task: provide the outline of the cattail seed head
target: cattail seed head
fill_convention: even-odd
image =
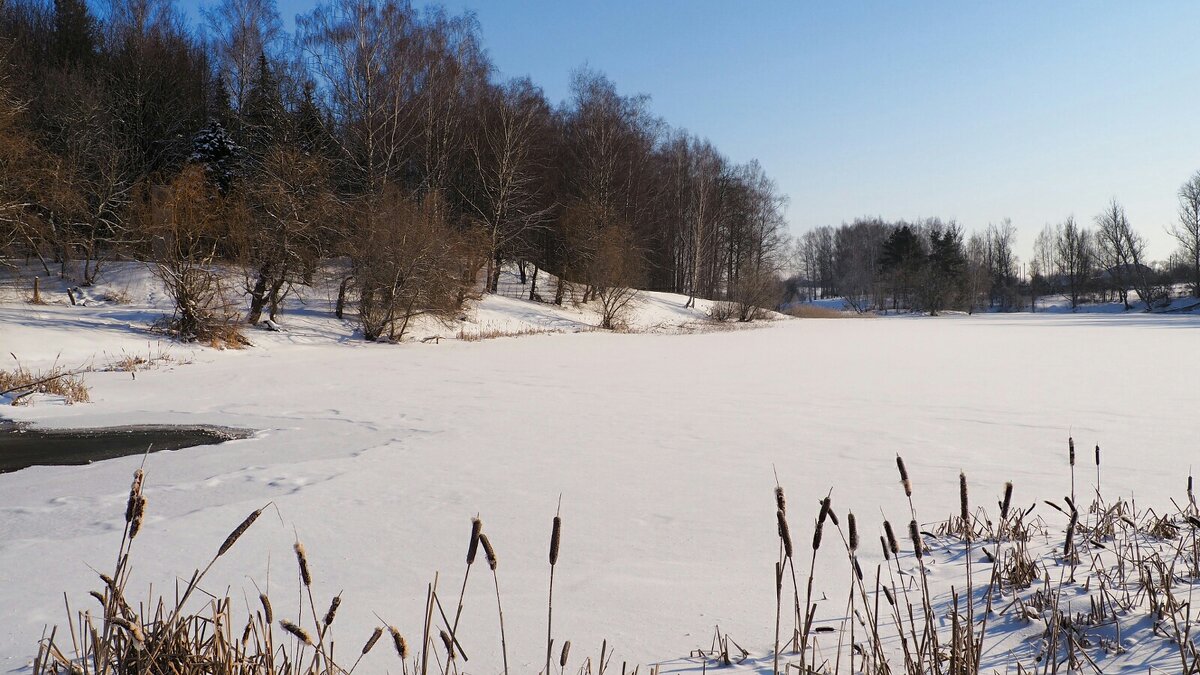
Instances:
[[[452,660],[455,658],[455,652],[453,642],[448,633],[444,630],[439,630],[440,638],[447,652],[448,658]]]
[[[559,555],[561,531],[561,517],[555,516],[553,520],[551,541],[549,555],[549,562],[551,566],[556,565]]]
[[[777,510],[784,512],[786,515],[786,500],[783,489],[780,485],[775,488],[775,497],[777,505]]]
[[[907,497],[912,497],[912,488],[908,473],[902,457],[897,454],[896,461],[900,476],[903,488]]]
[[[888,603],[894,607],[896,603],[893,594],[888,586],[883,586],[884,593]]]
[[[880,534],[879,538],[883,554],[885,561],[890,561],[891,555],[887,542],[884,536]]]
[[[1189,474],[1187,482],[1187,493],[1190,498],[1193,494],[1193,476]]]
[[[127,523],[132,523],[137,505],[141,499],[141,495],[144,478],[144,471],[140,468],[135,471],[128,498],[125,518]]]
[[[487,561],[491,570],[496,571],[498,564],[498,559],[489,539],[485,533],[480,535],[480,543],[484,550]]]
[[[852,561],[853,567],[855,574],[859,581],[863,581],[864,575],[858,560],[856,556],[852,557]]]
[[[1095,447],[1095,462],[1096,466],[1100,466],[1101,462],[1100,459],[1100,448],[1097,444]]]
[[[923,559],[923,546],[917,522],[915,520],[911,520],[909,526],[909,533],[914,548],[914,552],[918,560]]]
[[[472,518],[471,524],[472,524],[469,546],[466,561],[468,566],[473,564],[477,554],[479,539],[482,529],[482,521],[478,518]]]
[[[888,547],[893,555],[898,555],[899,551],[898,542],[890,522],[885,520],[884,525],[888,543]]]
[[[298,541],[293,546],[297,558],[300,577],[305,587],[311,587],[312,579],[308,563],[305,549],[302,543]]]
[[[244,648],[248,644],[254,625],[253,618],[247,622],[247,623],[243,633],[241,642]]]
[[[312,639],[306,630],[286,619],[281,619],[278,624],[286,631],[305,644],[311,646],[313,645]]]
[[[134,500],[132,518],[129,529],[129,536],[131,540],[139,533],[143,523],[146,504],[146,498],[139,494]]]
[[[788,524],[783,510],[777,510],[777,521],[778,533],[783,545],[786,558],[791,558],[793,553],[793,545]]]
[[[831,497],[826,497],[824,501],[826,506],[826,517],[836,526],[840,526],[839,520],[837,516],[835,511],[831,508]]]
[[[339,594],[333,598],[323,621],[324,626],[327,627],[333,623],[337,611],[341,603],[341,598]]]
[[[114,617],[110,619],[111,623],[126,630],[129,633],[135,644],[139,649],[144,647],[145,638],[141,627],[139,624],[122,617]]]
[[[408,647],[405,639],[395,626],[389,626],[389,631],[393,640],[393,644],[397,654],[402,661],[408,658]]]
[[[1070,466],[1074,467],[1076,462],[1075,461],[1075,447],[1074,442],[1072,437],[1069,437],[1069,460]]]
[[[1005,483],[1004,497],[1001,503],[1001,518],[1006,519],[1010,508],[1013,489],[1013,485],[1011,481]]]
[[[821,543],[823,531],[823,521],[819,518],[814,529],[814,533],[812,547],[814,551],[819,550]]]
[[[89,591],[89,595],[97,600],[102,606],[106,605],[106,601],[103,595],[97,591],[93,590],[94,591]]]
[[[968,489],[967,480],[964,472],[960,471],[959,483],[960,491],[960,517],[965,524],[969,519],[969,512]]]
[[[265,621],[268,625],[273,623],[273,609],[268,596],[264,593],[260,593],[259,599],[263,609]]]
[[[854,515],[851,511],[847,516],[849,535],[849,540],[848,542],[851,552],[856,551],[859,545],[858,532],[856,524],[856,520]]]
[[[224,555],[236,542],[253,523],[257,520],[263,509],[261,508],[249,514],[230,534],[221,545],[217,553],[217,557]]]
[[[564,669],[568,659],[571,644],[571,640],[567,640],[563,645],[560,657],[560,667]]]
[[[382,635],[383,629],[380,627],[376,627],[368,640],[364,645],[361,651],[361,655],[365,656],[369,652],[371,651]]]

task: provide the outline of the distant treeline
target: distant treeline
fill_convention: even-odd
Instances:
[[[1008,220],[965,238],[962,226],[935,218],[914,222],[862,219],[836,227],[818,227],[796,240],[794,259],[799,273],[788,281],[789,297],[805,299],[843,297],[859,311],[908,309],[936,313],[946,309],[1018,311],[1032,307],[1041,296],[1064,294],[1073,308],[1087,302],[1120,300],[1128,310],[1136,299],[1151,308],[1169,299],[1173,285],[1188,284],[1193,295],[1200,298],[1200,171],[1179,189],[1179,222],[1169,229],[1180,248],[1165,263],[1146,259],[1144,238],[1133,228],[1122,205],[1114,199],[1088,229],[1069,217],[1058,225],[1047,225],[1035,240],[1033,257],[1023,266],[1014,252],[1016,229]]]
[[[198,335],[212,321],[260,320],[293,285],[309,283],[319,261],[336,257],[350,260],[338,310],[355,308],[366,337],[397,336],[418,312],[455,312],[480,278],[494,292],[502,266],[531,273],[529,298],[538,298],[538,269],[582,287],[585,301],[619,285],[664,290],[700,297],[773,304],[785,251],[784,199],[757,163],[734,164],[707,141],[672,127],[649,113],[647,97],[622,95],[604,75],[584,70],[574,73],[570,100],[556,106],[530,79],[499,80],[486,55],[476,18],[392,0],[327,0],[297,18],[295,34],[286,33],[272,0],[219,0],[204,11],[204,26],[191,25],[170,0],[111,0],[100,16],[83,0],[4,0],[0,2],[0,255],[37,258],[46,272],[85,260],[85,284],[114,256],[154,259],[177,300],[179,331]],[[221,288],[213,267],[237,264],[249,272],[244,295]],[[561,283],[546,301],[563,302]]]

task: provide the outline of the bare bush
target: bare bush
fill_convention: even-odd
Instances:
[[[710,320],[720,323],[725,323],[734,319],[740,312],[740,308],[738,304],[734,302],[721,300],[713,302],[707,312]]]
[[[432,193],[417,203],[396,189],[389,188],[376,202],[365,209],[353,256],[354,278],[359,294],[359,321],[364,339],[374,341],[383,338],[393,341],[401,340],[412,319],[422,314],[448,319],[458,310],[464,296],[464,260],[472,257],[470,246],[462,241],[447,221],[447,208],[438,195]]]
[[[782,285],[777,276],[770,272],[761,270],[746,275],[737,281],[731,289],[731,297],[737,308],[737,321],[742,322],[749,322],[765,318],[773,307],[777,306],[782,297],[783,291]]]
[[[168,185],[151,189],[149,197],[143,204],[143,217],[147,219],[146,227],[152,233],[154,265],[152,269],[174,302],[174,314],[164,322],[165,329],[185,340],[206,342],[218,347],[237,347],[247,344],[235,326],[239,318],[235,302],[231,299],[217,264],[222,255],[226,234],[222,200],[214,188],[207,183],[202,166],[191,165]]]
[[[630,235],[625,229],[618,226],[610,226],[599,233],[594,257],[591,262],[589,279],[595,297],[600,303],[601,321],[600,328],[615,329],[623,327],[631,304],[639,294],[636,288],[641,279],[642,267]]]

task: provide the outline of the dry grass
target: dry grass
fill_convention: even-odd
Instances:
[[[461,596],[457,607],[442,602],[436,573],[428,587],[419,646],[414,650],[396,627],[387,623],[362,636],[340,636],[336,644],[363,644],[362,649],[339,649],[340,660],[334,656],[334,629],[342,603],[340,594],[318,603],[319,569],[314,567],[302,543],[294,542],[299,603],[278,608],[290,618],[277,618],[275,605],[264,592],[241,610],[229,590],[214,592],[204,587],[207,574],[248,532],[271,503],[252,512],[228,534],[206,565],[180,577],[186,584],[145,601],[129,601],[127,591],[136,539],[144,523],[147,501],[143,493],[145,474],[141,468],[135,472],[125,510],[125,523],[112,573],[98,573],[99,587],[87,594],[101,607],[73,611],[68,601],[66,629],[50,629],[39,642],[31,675],[124,675],[130,673],[173,675],[351,675],[388,631],[396,655],[374,657],[370,672],[398,671],[407,675],[460,675],[459,660],[468,661],[456,634],[463,607]],[[482,547],[496,592],[502,651],[507,674],[507,653],[497,571],[499,558],[478,517],[472,520],[463,593],[478,549]],[[590,656],[583,662],[578,675],[603,675],[612,654],[604,640],[596,668]],[[561,519],[554,517],[549,557],[552,567],[558,560]],[[559,661],[559,675],[564,675],[570,640],[564,643]]]
[[[501,338],[556,334],[563,331],[554,328],[532,327],[528,326],[515,329],[492,327],[481,327],[473,331],[468,331],[466,327],[461,327],[455,338],[461,341],[472,342]]]
[[[31,400],[30,396],[37,394],[60,396],[66,404],[84,403],[90,401],[89,390],[78,372],[66,371],[57,365],[45,371],[34,371],[18,364],[16,368],[9,370],[0,370],[0,394],[10,395],[12,405],[17,405]]]
[[[124,289],[110,288],[98,297],[99,300],[109,304],[126,305],[131,304],[132,298],[128,290]]]
[[[784,313],[790,316],[798,318],[815,319],[869,318],[872,315],[839,310],[807,304],[790,306]]]

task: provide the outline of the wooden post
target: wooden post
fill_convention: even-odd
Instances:
[[[41,304],[40,289],[40,278],[35,275],[33,282],[33,295],[32,304]]]

